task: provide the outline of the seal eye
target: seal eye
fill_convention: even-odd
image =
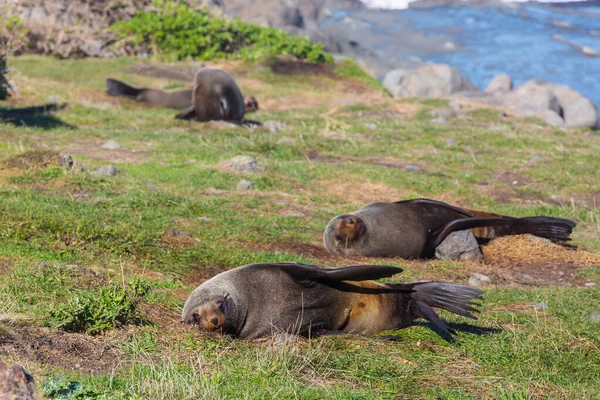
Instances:
[[[347,224],[350,225],[354,225],[355,223],[354,219],[351,217],[349,217],[346,221]]]

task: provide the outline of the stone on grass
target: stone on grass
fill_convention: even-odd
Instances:
[[[588,316],[588,319],[593,322],[597,322],[600,323],[600,314],[598,313],[593,313]]]
[[[436,118],[434,117],[441,118],[452,118],[456,117],[457,113],[456,113],[455,109],[454,109],[450,107],[445,107],[447,108],[440,108],[432,110],[429,113],[430,116]]]
[[[272,120],[268,120],[263,123],[263,127],[270,132],[274,134],[278,133],[282,130],[283,130],[287,129],[287,125],[284,124],[278,121]]]
[[[118,171],[118,169],[113,165],[109,165],[103,164],[97,171],[93,172],[94,175],[103,176],[113,176],[117,175]]]
[[[293,143],[293,141],[290,137],[284,136],[286,137],[283,137],[277,141],[277,144],[289,144]]]
[[[532,305],[535,310],[540,311],[549,309],[548,305],[544,302],[539,302],[541,303],[532,303]]]
[[[458,260],[462,261],[479,259],[483,258],[480,248],[473,234],[470,230],[464,230],[462,231],[453,232],[445,238],[443,242],[436,248],[435,255],[438,259],[454,260]]]
[[[234,157],[227,162],[228,166],[233,170],[243,172],[256,173],[264,171],[265,167],[258,164],[257,160],[253,157],[245,155],[240,155],[235,157]]]
[[[240,180],[236,188],[236,190],[241,191],[246,190],[250,190],[254,189],[254,187],[253,183],[245,179],[241,179],[243,180]]]
[[[491,283],[491,278],[488,276],[483,274],[477,273],[473,273],[469,278],[468,283],[472,286],[481,286],[485,284]]]
[[[34,381],[33,377],[21,366],[17,364],[10,365],[0,360],[0,398],[8,400],[32,400],[38,398],[36,395]]]
[[[365,123],[364,126],[368,129],[373,130],[377,129],[377,125],[373,123]]]
[[[430,63],[409,71],[403,70],[393,70],[388,73],[383,81],[384,86],[389,90],[393,97],[442,97],[447,96],[453,93],[467,91],[474,91],[478,89],[456,68],[446,64],[434,64]]]
[[[116,141],[112,140],[109,140],[103,144],[102,147],[103,149],[114,150],[118,149],[121,147]]]

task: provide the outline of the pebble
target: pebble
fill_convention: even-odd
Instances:
[[[377,125],[373,123],[365,123],[364,125],[367,129],[374,130],[377,128]]]
[[[284,124],[278,121],[272,120],[268,120],[263,123],[263,127],[270,132],[274,134],[278,133],[282,130],[288,129],[287,125]]]
[[[533,308],[538,311],[545,310],[549,309],[548,305],[544,302],[539,302],[541,303],[532,303]]]
[[[159,191],[161,189],[158,186],[150,182],[147,182],[146,184],[147,188],[148,188],[155,191]]]
[[[600,322],[600,314],[598,313],[593,313],[588,316],[588,319],[593,322]]]
[[[244,155],[240,155],[232,158],[228,161],[228,165],[234,170],[242,172],[246,172],[255,173],[264,171],[265,167],[259,165],[257,161],[254,157]]]
[[[46,99],[46,103],[49,104],[62,104],[63,102],[61,98],[55,95],[52,95]]]
[[[285,136],[286,137],[283,137],[277,141],[277,144],[290,144],[294,141],[289,137]]]
[[[532,276],[528,274],[524,274],[523,277],[523,279],[529,281],[533,281],[533,277]]]
[[[103,149],[114,150],[118,149],[121,147],[116,141],[112,140],[109,140],[103,144],[102,147]]]
[[[241,191],[246,190],[250,190],[254,189],[254,187],[253,183],[245,179],[241,179],[243,180],[240,180],[236,188],[236,190]]]
[[[404,166],[404,169],[410,171],[419,171],[420,169],[420,167],[410,164],[408,164]]]
[[[584,285],[584,286],[589,287],[595,287],[597,284],[594,282],[586,282]]]
[[[491,283],[491,279],[489,276],[482,274],[477,273],[473,273],[470,277],[468,281],[469,284],[473,286],[481,286],[484,284]]]
[[[453,232],[445,238],[443,242],[436,248],[435,253],[436,258],[441,259],[466,261],[467,260],[479,259],[483,258],[480,248],[473,234],[470,230],[464,230],[462,231]]]
[[[93,174],[101,176],[113,176],[117,175],[118,171],[116,167],[112,165],[108,165],[104,164],[97,171],[93,172]]]

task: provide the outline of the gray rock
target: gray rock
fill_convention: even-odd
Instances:
[[[489,276],[482,274],[477,273],[473,273],[470,277],[468,281],[469,285],[474,286],[481,286],[485,284],[491,283],[491,279]]]
[[[103,144],[102,147],[103,149],[114,150],[118,149],[121,147],[116,141],[112,140],[109,140]]]
[[[19,95],[20,93],[20,91],[18,87],[14,81],[10,80],[8,80],[8,87],[15,95]]]
[[[113,54],[110,52],[105,50],[106,42],[101,40],[90,40],[80,46],[80,50],[87,55],[91,57],[109,57]]]
[[[277,141],[277,144],[289,144],[293,143],[293,141],[290,137],[284,136],[286,137],[283,137]]]
[[[255,158],[250,156],[241,155],[235,157],[228,161],[227,165],[228,164],[230,168],[236,171],[245,172],[256,173],[264,171],[265,168],[262,166],[260,166]]]
[[[598,313],[593,313],[588,316],[588,319],[593,322],[600,322],[600,314]]]
[[[599,114],[594,104],[589,99],[567,86],[553,83],[548,83],[558,100],[559,106],[561,107],[564,120],[567,127],[589,127],[593,128],[599,123]]]
[[[541,114],[549,110],[553,111],[559,116],[561,111],[557,97],[551,89],[538,80],[530,80],[519,86],[513,90],[507,93],[503,97],[503,102],[505,106],[510,111],[523,116],[541,117]]]
[[[44,21],[48,16],[44,8],[42,7],[37,6],[32,8],[29,17],[29,23],[40,23]]]
[[[236,190],[241,191],[246,190],[250,190],[254,189],[254,187],[253,183],[245,179],[241,179],[243,180],[240,180],[236,188]]]
[[[531,275],[527,274],[524,274],[523,277],[523,279],[529,281],[533,281],[534,279]]]
[[[513,89],[513,84],[512,79],[509,75],[505,74],[499,74],[495,75],[489,83],[484,92],[490,93],[508,91]]]
[[[160,191],[160,188],[156,185],[150,182],[147,182],[146,184],[147,188],[149,188],[151,190],[156,191]]]
[[[431,120],[431,123],[438,124],[447,124],[447,122],[446,118],[442,117],[438,117]]]
[[[263,127],[273,134],[279,133],[282,130],[288,129],[287,125],[284,124],[278,121],[272,120],[268,120],[263,123]]]
[[[384,84],[394,98],[403,97],[443,97],[458,92],[478,90],[467,78],[463,76],[457,68],[444,64],[426,64],[408,72],[404,71],[394,70],[389,72],[384,79]]]
[[[377,125],[373,123],[365,123],[364,126],[368,129],[373,130],[377,129]]]
[[[54,95],[47,97],[46,102],[48,104],[61,104],[63,103],[62,99],[58,96]]]
[[[97,171],[93,172],[94,175],[103,176],[113,176],[117,175],[118,171],[118,170],[115,166],[111,165],[107,165],[105,164],[100,167]]]
[[[594,282],[587,282],[583,285],[586,287],[594,287],[598,285]]]
[[[473,234],[470,230],[453,232],[444,239],[444,241],[436,248],[435,255],[438,259],[461,260],[461,261],[479,259],[483,258],[480,248]]]
[[[565,122],[561,116],[554,111],[552,110],[544,110],[539,113],[538,117],[541,119],[549,125],[555,127],[561,127],[565,126]]]
[[[408,171],[419,171],[420,169],[420,167],[410,164],[408,164],[404,166],[404,169]]]
[[[35,386],[33,377],[21,366],[17,364],[10,365],[0,360],[0,398],[8,400],[32,400],[37,398]]]
[[[544,302],[539,302],[541,303],[532,303],[533,308],[538,311],[545,310],[549,309],[548,305]]]
[[[456,117],[457,114],[455,110],[451,107],[448,107],[444,108],[440,108],[429,111],[429,115],[432,117],[451,118]]]

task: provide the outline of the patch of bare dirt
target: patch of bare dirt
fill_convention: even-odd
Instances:
[[[135,164],[141,162],[146,156],[143,152],[132,149],[128,149],[122,148],[113,150],[103,149],[101,140],[89,141],[79,140],[75,140],[66,147],[64,151],[69,154],[74,156],[83,155],[87,156],[93,159],[105,161],[109,163],[128,163]]]
[[[69,370],[73,370],[92,375],[97,375],[111,371],[118,367],[122,361],[122,355],[114,348],[113,343],[105,337],[92,337],[88,335],[58,331],[47,328],[41,328],[29,326],[18,326],[5,333],[0,333],[0,354],[36,362]]]

